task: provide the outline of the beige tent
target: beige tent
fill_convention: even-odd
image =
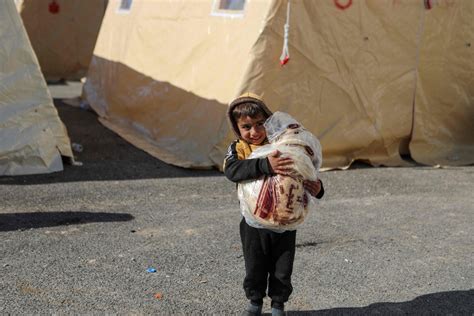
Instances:
[[[418,77],[415,97],[413,133],[410,143],[410,151],[414,159],[418,162],[429,165],[465,165],[474,163],[474,1],[466,0],[438,0],[440,4],[427,14],[424,22],[419,53]]]
[[[48,80],[67,79],[79,79],[85,76],[90,61],[108,0],[21,0],[17,2],[26,29],[44,75]]]
[[[289,112],[321,139],[325,168],[347,168],[354,160],[363,160],[375,165],[400,166],[408,164],[400,156],[409,153],[418,162],[429,165],[464,165],[474,163],[474,88],[473,75],[474,1],[362,0],[277,0],[271,1],[219,0],[197,1],[131,0],[125,1],[110,1],[94,52],[84,93],[104,124],[140,148],[169,163],[185,167],[203,167],[220,166],[227,146],[233,137],[224,118],[227,104],[242,92],[250,91],[263,96],[271,109]],[[290,61],[281,67],[279,59],[285,47],[286,38]],[[285,23],[289,28],[285,38]]]
[[[61,155],[73,157],[68,136],[55,108],[31,46],[19,15],[12,0],[0,1],[0,175],[13,175],[45,173],[63,170]]]

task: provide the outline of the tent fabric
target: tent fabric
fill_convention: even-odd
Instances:
[[[426,165],[447,165],[452,166],[474,164],[474,1],[464,1],[443,1],[426,13],[423,33],[421,38],[419,63],[414,112],[413,134],[410,144],[410,151],[415,160]]]
[[[400,155],[410,153],[417,162],[429,165],[464,165],[474,163],[474,118],[473,51],[467,43],[472,40],[474,15],[472,10],[473,2],[466,0],[454,3],[442,1],[431,10],[427,10],[420,1],[356,1],[345,10],[335,7],[333,1],[291,1],[290,30],[290,63],[280,68],[275,62],[281,52],[287,1],[276,1],[269,16],[274,17],[267,22],[251,53],[248,69],[237,92],[252,91],[263,96],[272,109],[291,113],[321,139],[325,168],[347,168],[355,160],[366,161],[373,165],[398,166],[409,165]],[[431,89],[429,106],[419,95],[427,89]],[[449,88],[442,85],[446,77],[447,72],[453,77]],[[220,144],[219,152],[225,153],[225,144],[229,142],[228,138]],[[426,45],[438,45],[437,49],[427,52]],[[447,97],[445,105],[439,96]],[[449,150],[453,158],[449,159]]]
[[[356,159],[367,161],[374,165],[400,166],[406,164],[399,155],[399,147],[410,132],[412,90],[415,78],[414,66],[416,53],[415,46],[416,34],[412,28],[418,26],[417,21],[420,10],[410,5],[402,6],[396,10],[379,2],[359,1],[342,11],[331,1],[321,1],[316,4],[308,1],[291,1],[289,46],[291,57],[289,63],[282,68],[276,61],[280,55],[288,1],[277,1],[270,14],[271,18],[251,52],[251,63],[238,91],[253,91],[262,95],[273,110],[289,112],[320,139],[323,148],[324,168],[346,168]],[[397,122],[394,117],[403,118]]]
[[[104,124],[132,143],[165,162],[184,167],[209,168],[215,164],[210,158],[210,152],[222,136],[221,126],[225,119],[226,103],[235,95],[235,89],[244,72],[250,49],[258,35],[258,29],[262,23],[261,13],[266,11],[270,3],[259,1],[249,3],[246,12],[246,18],[218,16],[210,15],[213,1],[133,1],[129,11],[120,10],[121,1],[109,1],[84,88],[85,96]]]
[[[22,19],[44,75],[49,80],[67,79],[72,80],[81,79],[86,75],[100,27],[107,4],[107,0],[23,0],[17,3],[20,9]],[[57,12],[50,9],[54,2],[57,6]]]
[[[279,60],[284,42],[284,26],[287,20],[288,0],[260,1],[246,1],[242,15],[233,17],[212,14],[212,7],[220,1],[153,1],[135,0],[127,13],[118,11],[119,1],[111,1],[99,36],[84,93],[107,126],[138,146],[169,163],[185,167],[220,167],[228,145],[234,137],[224,118],[225,108],[233,98],[248,91],[261,96],[272,111],[287,111],[319,138],[323,149],[323,169],[346,168],[358,159],[376,166],[402,166],[411,165],[402,156],[409,153],[417,162],[429,165],[462,165],[474,163],[473,105],[474,88],[472,84],[473,60],[472,39],[473,3],[469,0],[439,1],[429,11],[421,1],[379,0],[354,1],[338,7],[333,0],[308,1],[290,0],[288,48],[291,60],[284,66],[280,66]]]
[[[73,157],[69,140],[66,130],[59,117],[50,95],[19,15],[12,0],[0,1],[0,175],[16,175],[55,172],[63,169],[61,156]]]

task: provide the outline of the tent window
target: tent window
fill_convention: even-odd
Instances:
[[[244,9],[245,1],[246,0],[220,0],[219,3],[219,10],[236,10],[241,11]]]
[[[243,17],[244,10],[245,8],[246,0],[214,0],[213,6],[212,10],[211,15],[216,16],[239,17]]]
[[[120,5],[118,11],[121,12],[129,12],[131,7],[132,3],[133,0],[121,0],[120,3]]]

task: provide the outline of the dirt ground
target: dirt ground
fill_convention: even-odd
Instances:
[[[242,288],[244,269],[238,230],[240,215],[234,185],[216,170],[188,170],[168,165],[132,146],[99,123],[93,112],[65,104],[61,99],[79,96],[80,82],[49,85],[72,142],[82,144],[83,151],[75,153],[82,166],[66,165],[63,172],[34,176],[0,177],[0,314],[214,314],[231,315],[240,313],[246,302]],[[474,270],[473,266],[474,222],[474,170],[473,166],[438,169],[416,165],[410,168],[376,168],[358,165],[346,171],[329,171],[321,174],[327,193],[297,233],[297,251],[293,277],[294,291],[287,305],[288,315],[420,315],[474,315]],[[265,312],[270,310],[266,299]],[[157,272],[146,272],[153,267]]]

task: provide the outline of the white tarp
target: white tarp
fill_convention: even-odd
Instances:
[[[0,4],[0,175],[13,175],[45,173],[63,170],[61,155],[72,157],[70,142],[66,130],[59,117],[50,95],[19,15],[12,0],[2,0]]]

